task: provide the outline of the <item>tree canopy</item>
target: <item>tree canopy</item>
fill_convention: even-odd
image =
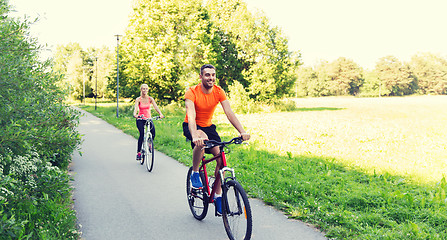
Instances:
[[[261,101],[279,98],[289,93],[295,80],[293,73],[293,67],[299,65],[299,55],[289,51],[287,40],[278,28],[270,26],[267,18],[260,13],[252,14],[248,11],[245,3],[240,0],[232,0],[228,1],[216,0],[203,1],[197,0],[186,1],[174,0],[160,1],[140,0],[135,2],[134,11],[130,18],[129,24],[122,42],[122,53],[123,74],[126,79],[123,83],[125,87],[135,89],[127,97],[135,97],[138,93],[139,86],[143,83],[148,83],[152,96],[169,101],[179,100],[187,87],[197,83],[200,66],[206,63],[210,63],[216,66],[219,83],[225,90],[235,81],[239,82],[248,90],[251,97]]]

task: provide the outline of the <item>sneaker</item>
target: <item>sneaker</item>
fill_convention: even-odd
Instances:
[[[222,215],[222,197],[218,197],[214,199],[214,202],[216,210],[219,215]]]
[[[197,188],[202,188],[203,186],[200,178],[200,174],[197,172],[193,172],[191,176],[191,179],[192,187]]]
[[[141,153],[138,153],[136,157],[137,162],[138,161],[141,161],[142,157]]]

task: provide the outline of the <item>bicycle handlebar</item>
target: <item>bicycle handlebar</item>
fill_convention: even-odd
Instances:
[[[160,116],[155,116],[150,118],[146,118],[145,119],[144,114],[141,115],[136,117],[138,118],[136,119],[143,120],[150,120],[148,119],[156,120],[160,120],[161,119]]]
[[[225,146],[231,144],[242,144],[243,140],[242,137],[236,137],[230,140],[231,141],[226,141],[220,142],[213,140],[205,140],[204,143],[204,148],[212,148],[216,146]]]

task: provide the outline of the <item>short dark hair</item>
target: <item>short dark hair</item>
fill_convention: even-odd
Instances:
[[[201,67],[200,71],[200,75],[204,74],[203,73],[203,70],[207,68],[210,68],[215,70],[216,69],[213,65],[209,64],[205,64]]]

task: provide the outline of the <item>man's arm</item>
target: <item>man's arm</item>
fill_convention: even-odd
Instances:
[[[186,115],[187,113],[188,121],[188,127],[192,137],[192,142],[196,145],[200,147],[203,146],[203,140],[208,140],[200,138],[197,130],[196,119],[196,114],[194,102],[189,99],[185,99]]]
[[[237,129],[244,141],[249,140],[250,138],[250,134],[246,133],[240,122],[235,114],[232,110],[230,104],[228,100],[225,100],[221,102],[221,104],[226,115],[231,124]]]

